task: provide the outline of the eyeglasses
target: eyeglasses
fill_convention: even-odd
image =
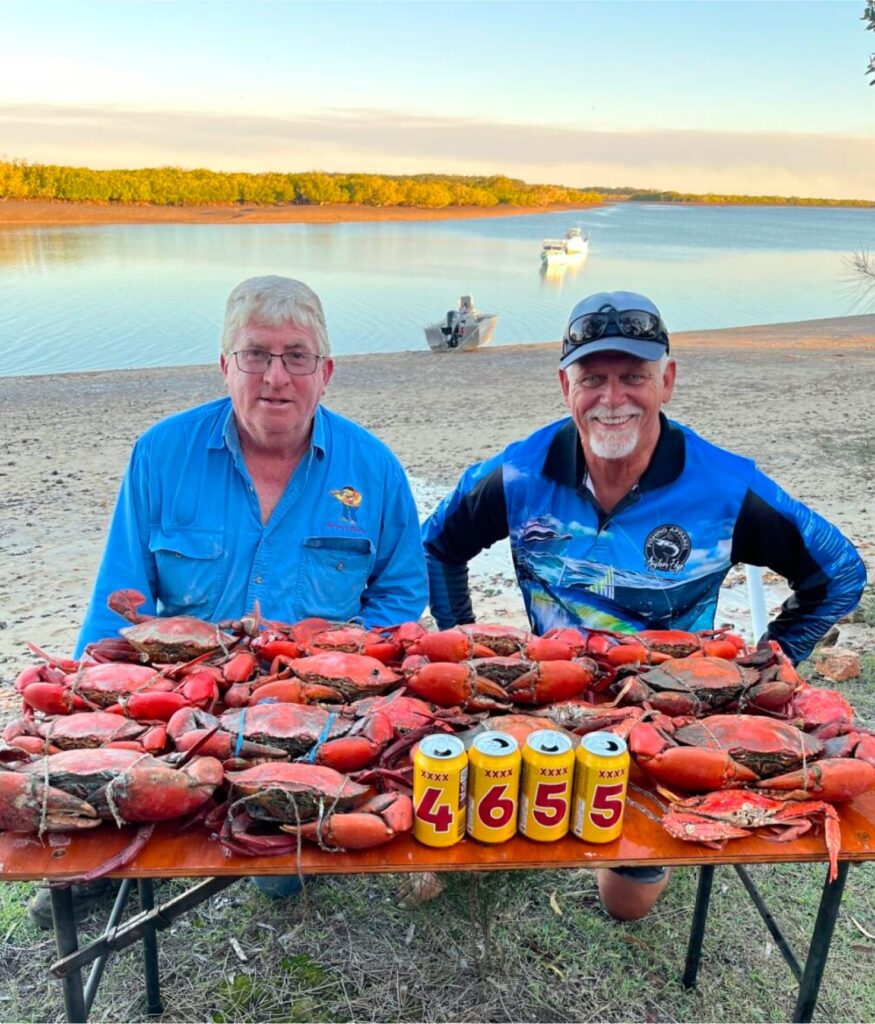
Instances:
[[[606,335],[611,336],[619,335],[630,338],[646,340],[664,340],[667,336],[664,325],[658,315],[642,310],[617,310],[610,307],[604,310],[581,315],[569,324],[563,342],[563,356],[583,344],[597,340]]]
[[[287,373],[297,376],[309,375],[314,373],[322,356],[303,350],[291,350],[278,355],[262,349],[244,349],[233,352],[238,367],[242,372],[254,374],[263,374],[267,372],[273,359],[279,359]]]

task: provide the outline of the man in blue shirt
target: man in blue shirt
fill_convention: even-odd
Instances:
[[[427,587],[416,508],[403,468],[388,447],[366,430],[319,404],[334,371],[321,301],[305,284],[281,277],[261,277],[241,282],[228,298],[220,363],[230,396],[175,415],[154,425],[136,442],[122,486],[90,604],[77,644],[77,654],[90,642],[116,634],[123,623],[105,604],[113,589],[133,587],[147,596],[144,613],[191,615],[209,621],[238,618],[258,605],[264,618],[292,622],[310,616],[362,621],[368,627],[418,619],[426,603]]]
[[[88,643],[116,635],[123,622],[106,605],[108,595],[118,588],[136,588],[147,597],[143,613],[194,616],[210,622],[238,618],[258,606],[264,618],[292,622],[310,616],[359,621],[370,627],[419,619],[427,599],[427,581],[416,508],[404,470],[390,449],[368,431],[320,405],[334,368],[321,300],[307,285],[284,277],[250,278],[235,287],[227,301],[220,362],[229,397],[169,417],[149,429],[135,444],[118,499],[91,601],[77,642],[77,657]],[[50,902],[45,891],[30,905],[36,923],[51,928]],[[255,880],[270,894],[290,894],[297,886],[297,878]],[[100,895],[106,884],[76,888],[78,908]]]
[[[625,631],[660,628],[696,630],[712,628],[721,581],[735,562],[769,567],[787,579],[793,592],[767,630],[795,662],[805,658],[830,626],[857,605],[866,581],[865,566],[851,543],[831,524],[782,490],[749,460],[715,446],[660,413],[673,391],[677,366],[669,357],[669,338],[657,308],[649,299],[628,291],[590,295],[573,308],[564,334],[559,380],[571,416],[543,428],[467,471],[423,527],[432,611],[440,628],[475,621],[467,581],[467,562],[497,540],[509,537],[518,581],[533,629],[540,634],[556,626],[579,626]],[[647,913],[667,883],[665,869],[599,870],[599,890],[606,909],[617,918],[634,919]]]

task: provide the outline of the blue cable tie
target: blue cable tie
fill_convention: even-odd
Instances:
[[[319,750],[326,740],[335,719],[338,717],[336,712],[331,712],[316,742],[305,755],[296,760],[306,763],[314,763]]]
[[[240,756],[240,754],[244,740],[244,727],[245,723],[246,707],[244,706],[240,711],[239,728],[234,753],[235,758]]]

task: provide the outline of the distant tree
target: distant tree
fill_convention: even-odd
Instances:
[[[867,21],[866,30],[875,31],[875,0],[868,0],[861,20]],[[871,54],[869,63],[866,70],[868,74],[875,75],[875,54]],[[870,80],[870,85],[875,85],[875,76]]]

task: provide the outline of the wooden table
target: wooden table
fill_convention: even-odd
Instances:
[[[489,846],[466,840],[446,850],[421,846],[410,836],[399,837],[383,847],[337,855],[306,844],[298,860],[295,854],[272,858],[229,857],[202,829],[175,834],[171,825],[160,825],[146,848],[117,876],[125,880],[103,936],[79,950],[70,889],[62,885],[51,890],[59,960],[50,968],[62,981],[67,1021],[86,1021],[108,954],[138,941],[143,941],[146,1000],[149,1014],[162,1012],[157,962],[157,933],[182,914],[246,875],[330,874],[384,872],[582,868],[655,865],[700,866],[700,874],[683,978],[687,988],[696,985],[715,865],[733,865],[800,985],[793,1021],[811,1021],[850,862],[875,860],[875,791],[839,808],[842,840],[838,880],[825,883],[804,967],[799,965],[743,865],[783,862],[824,862],[827,858],[822,832],[783,844],[753,838],[730,841],[722,851],[673,839],[661,827],[634,807],[628,805],[623,835],[613,843],[597,846],[569,837],[552,844],[538,844],[519,835],[503,845]],[[132,833],[106,826],[73,836],[50,836],[42,843],[31,837],[0,835],[0,878],[5,881],[46,879],[58,883],[107,859],[124,848]],[[206,879],[159,907],[154,908],[151,879],[179,876]],[[121,917],[134,879],[140,889],[141,912],[120,925]],[[94,963],[87,985],[82,983],[81,968]]]

